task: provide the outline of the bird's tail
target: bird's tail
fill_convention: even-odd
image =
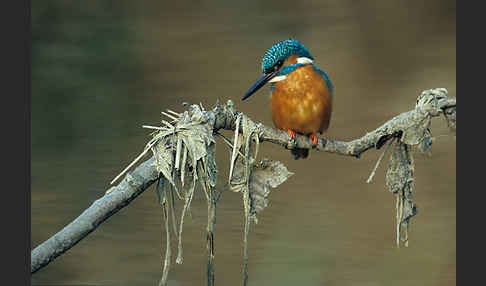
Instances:
[[[300,158],[304,159],[307,158],[307,157],[309,153],[309,149],[301,148],[295,148],[290,150],[293,157],[296,160]]]

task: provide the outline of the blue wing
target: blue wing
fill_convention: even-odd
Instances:
[[[314,64],[313,65],[314,69],[320,73],[323,77],[325,80],[332,95],[334,89],[333,85],[329,77],[324,71],[320,69]]]

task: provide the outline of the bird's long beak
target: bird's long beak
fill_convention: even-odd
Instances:
[[[271,72],[262,74],[253,85],[246,93],[242,100],[244,100],[251,96],[254,93],[263,86],[274,77],[278,74],[278,69],[277,71],[273,71]]]

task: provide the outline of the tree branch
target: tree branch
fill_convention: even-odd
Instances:
[[[313,147],[310,139],[305,136],[297,135],[295,140],[291,140],[287,132],[259,124],[254,123],[243,114],[234,110],[231,100],[226,104],[218,104],[211,110],[203,111],[196,105],[189,106],[189,112],[199,112],[198,116],[203,116],[212,123],[214,133],[222,129],[234,131],[237,127],[242,133],[242,126],[236,127],[237,117],[243,116],[258,128],[260,141],[265,141],[280,145],[288,149],[295,148],[305,148],[359,158],[362,153],[372,148],[379,148],[388,140],[395,137],[400,137],[408,130],[421,124],[428,119],[444,114],[450,127],[455,130],[456,114],[456,98],[448,98],[444,96],[435,97],[425,103],[418,101],[415,109],[401,114],[391,119],[381,126],[360,138],[347,142],[319,138],[317,146]],[[97,200],[77,218],[53,236],[35,248],[31,253],[31,273],[34,273],[68,250],[98,227],[101,223],[127,205],[157,180],[159,175],[154,164],[154,156],[140,165],[133,171],[127,174],[123,180],[116,186],[109,189],[103,197]],[[431,90],[432,95],[436,90]]]
[[[299,148],[313,149],[340,155],[359,157],[364,152],[372,148],[379,148],[390,138],[399,136],[404,131],[424,121],[428,116],[435,117],[441,114],[446,114],[445,110],[456,107],[456,98],[444,98],[433,104],[432,103],[416,107],[415,109],[401,114],[393,118],[373,131],[368,133],[362,137],[349,142],[338,141],[322,138],[318,138],[317,146],[312,147],[312,140],[305,136],[296,134],[294,142],[291,141],[289,134],[285,131],[258,124],[261,130],[260,141],[265,141],[280,145],[288,149]],[[212,110],[207,112],[213,114],[208,114],[208,118],[214,118],[214,131],[222,129],[235,131],[235,125],[236,119],[240,112],[234,111],[232,102],[229,102],[225,105],[218,105]],[[455,112],[452,115],[455,122]]]
[[[158,179],[158,173],[155,168],[153,157],[143,163],[130,173],[115,187],[110,188],[103,197],[97,200],[87,209],[73,221],[53,236],[35,248],[31,253],[31,273],[34,273],[71,248],[86,236],[97,228],[101,223],[127,205]]]

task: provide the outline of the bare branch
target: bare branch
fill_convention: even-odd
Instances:
[[[153,157],[144,162],[132,172],[126,175],[124,179],[115,187],[113,187],[101,198],[97,200],[77,218],[60,231],[38,246],[31,252],[31,274],[48,264],[56,258],[68,250],[98,227],[101,223],[127,205],[157,180],[158,176],[154,163]]]

